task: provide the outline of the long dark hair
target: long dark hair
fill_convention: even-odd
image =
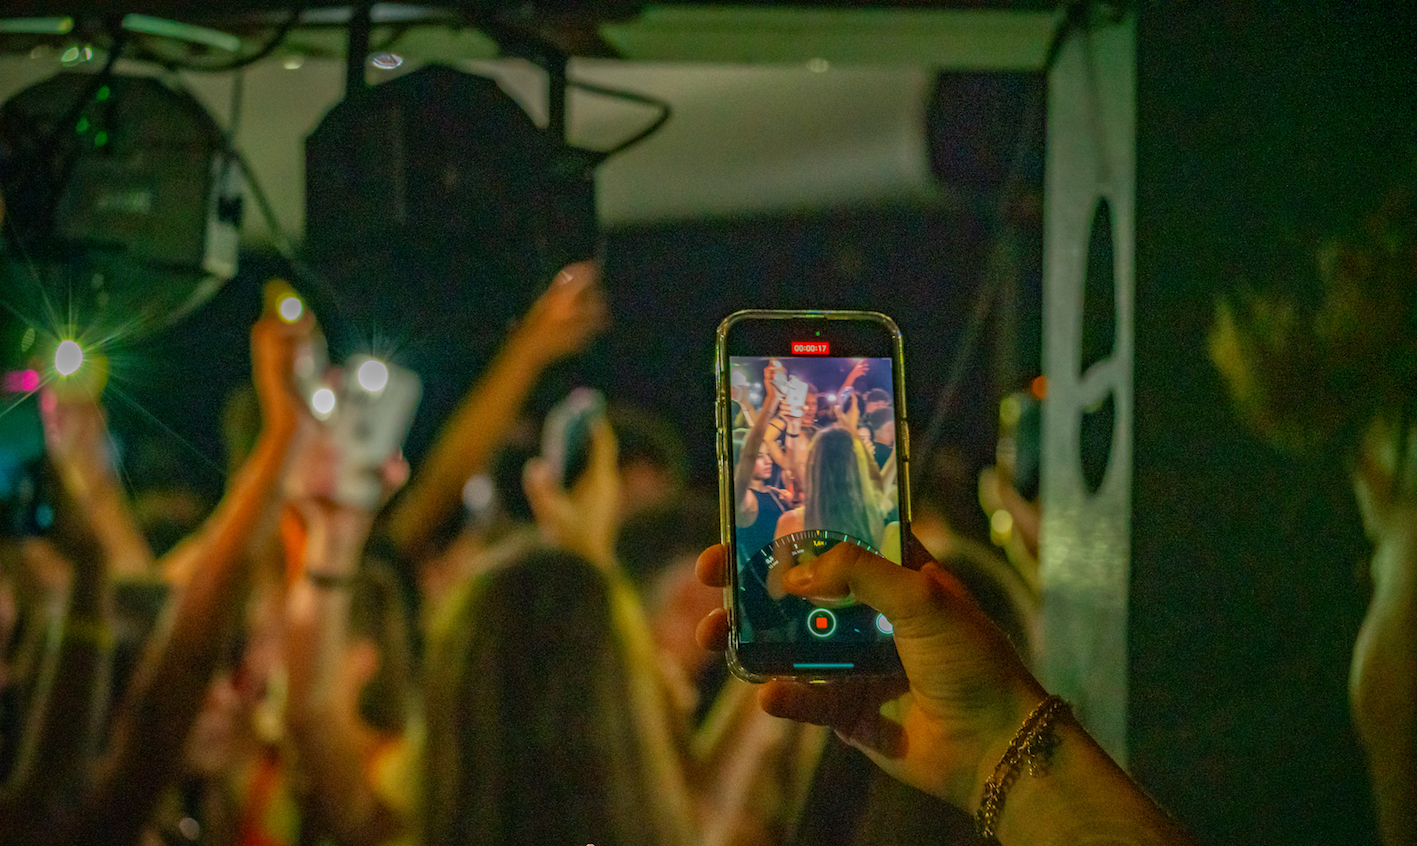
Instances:
[[[425,791],[422,820],[423,846],[586,844],[668,844],[661,805],[644,760],[649,753],[632,704],[632,662],[615,625],[615,591],[602,571],[572,553],[533,546],[476,580],[462,597],[453,597],[429,650]]]

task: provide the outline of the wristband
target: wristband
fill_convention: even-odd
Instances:
[[[1045,771],[1048,757],[1059,741],[1052,731],[1052,723],[1058,715],[1069,710],[1066,702],[1058,695],[1050,695],[1029,714],[1013,738],[990,778],[986,783],[980,805],[975,815],[976,829],[980,837],[987,842],[995,843],[995,826],[1002,811],[1006,792],[1016,779],[1023,766],[1027,764],[1031,776],[1039,776]]]
[[[342,574],[324,573],[307,570],[305,576],[315,587],[326,590],[332,590],[351,589],[359,577],[355,574]]]

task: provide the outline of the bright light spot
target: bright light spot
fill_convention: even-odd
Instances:
[[[1022,405],[1017,396],[1009,395],[1002,400],[1000,406],[1000,421],[1003,426],[1008,427],[1013,427],[1017,425],[1022,415]]]
[[[883,634],[893,634],[893,624],[882,614],[878,614],[875,621],[876,628]]]
[[[201,825],[193,818],[189,816],[183,818],[178,822],[177,827],[180,833],[189,840],[196,841],[199,837],[201,833]]]
[[[835,393],[827,394],[827,400],[829,404],[834,404],[837,400],[837,396]]]
[[[825,58],[814,58],[809,60],[806,64],[808,70],[815,73],[824,73],[830,69],[830,64]]]
[[[374,359],[370,359],[363,362],[359,367],[356,373],[357,382],[361,388],[372,394],[380,393],[387,385],[389,380],[389,372],[387,366],[382,362]]]
[[[61,61],[64,63],[73,63],[79,61],[81,54],[79,47],[69,47],[61,56]]]
[[[316,389],[312,394],[310,400],[311,409],[317,418],[323,420],[329,418],[336,406],[336,395],[329,387]]]
[[[303,313],[304,309],[303,303],[298,297],[291,295],[281,299],[278,305],[278,312],[281,318],[289,323],[293,323],[299,319]]]
[[[396,54],[390,53],[381,53],[374,55],[371,59],[371,63],[376,67],[385,70],[392,70],[398,68],[403,62],[402,58]]]
[[[74,340],[65,340],[59,344],[55,351],[54,362],[55,369],[60,375],[67,376],[71,375],[79,370],[83,363],[84,355],[82,348]]]
[[[1030,391],[1035,398],[1039,400],[1045,399],[1047,394],[1048,382],[1047,377],[1040,375],[1032,380],[1030,384]]]
[[[998,509],[992,513],[990,520],[991,533],[998,538],[1007,538],[1012,531],[1014,523],[1012,515],[1006,509]]]
[[[283,62],[283,67],[288,70],[297,70],[303,66],[304,58],[298,55],[288,55]]]
[[[496,493],[495,486],[491,477],[485,474],[478,474],[469,478],[463,488],[462,497],[465,508],[475,514],[484,513],[493,505]]]

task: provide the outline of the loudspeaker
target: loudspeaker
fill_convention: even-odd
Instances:
[[[306,141],[306,245],[311,263],[329,284],[310,296],[339,357],[363,351],[386,355],[420,373],[426,386],[424,401],[409,441],[413,454],[498,347],[512,322],[531,305],[564,263],[593,256],[598,238],[593,171],[599,155],[574,148],[545,132],[491,79],[436,64],[354,93],[331,109]]]
[[[34,282],[77,310],[80,321],[142,327],[163,324],[201,303],[236,272],[238,231],[241,211],[241,177],[212,118],[194,98],[153,78],[100,74],[62,73],[21,91],[0,107],[0,183],[7,204],[6,250],[25,265],[21,279]]]

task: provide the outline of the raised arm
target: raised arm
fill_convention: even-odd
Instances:
[[[747,522],[748,510],[756,517],[757,500],[748,493],[759,451],[762,447],[768,427],[779,404],[780,398],[771,377],[773,373],[767,372],[764,377],[765,396],[763,405],[758,414],[742,445],[734,476],[734,499],[736,511],[740,522]]]
[[[48,620],[39,673],[30,699],[19,751],[10,779],[0,790],[0,829],[20,841],[41,843],[54,834],[56,820],[67,819],[79,802],[95,753],[100,718],[106,708],[113,636],[111,625],[112,591],[108,560],[81,499],[86,481],[55,439],[71,431],[55,418],[53,396],[47,397],[46,437],[51,463],[60,483],[55,522],[47,538],[24,541],[19,549],[22,566],[39,577],[56,596],[64,596],[57,613]]]
[[[175,598],[165,630],[150,641],[117,717],[108,757],[100,771],[73,842],[83,844],[135,843],[161,792],[177,771],[185,740],[200,708],[228,632],[236,622],[249,586],[249,550],[272,530],[281,500],[280,487],[290,458],[310,421],[290,379],[296,346],[308,339],[313,323],[307,315],[292,325],[269,313],[254,325],[251,338],[253,376],[260,402],[262,428],[252,452],[230,482],[227,493],[192,542],[197,545],[197,564]]]
[[[385,518],[389,537],[400,550],[416,559],[426,558],[433,533],[461,507],[461,492],[467,480],[485,466],[506,435],[539,377],[549,365],[584,348],[605,327],[607,311],[595,262],[579,262],[565,267],[536,302],[502,346],[483,377],[471,389],[443,427],[433,447]]]

